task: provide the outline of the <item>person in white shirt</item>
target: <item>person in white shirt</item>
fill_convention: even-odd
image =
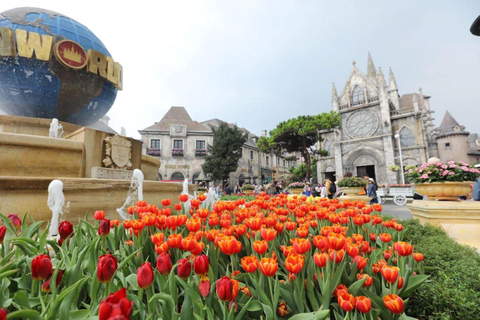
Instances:
[[[325,183],[322,183],[320,190],[320,197],[325,198],[327,196],[326,192],[326,188]]]

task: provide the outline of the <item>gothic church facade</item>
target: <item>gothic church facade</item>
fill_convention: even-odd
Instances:
[[[403,165],[417,165],[425,162],[431,157],[438,157],[438,153],[433,122],[430,109],[429,96],[423,95],[421,88],[418,93],[405,94],[400,97],[393,71],[389,69],[388,80],[388,86],[381,68],[376,69],[369,53],[366,74],[359,70],[354,61],[352,70],[339,96],[334,83],[332,90],[332,109],[340,113],[341,119],[341,127],[337,130],[322,131],[323,140],[319,148],[327,151],[327,155],[319,158],[317,164],[317,175],[320,181],[328,177],[335,180],[341,179],[346,171],[351,172],[356,176],[362,176],[367,175],[374,178],[380,184],[393,184],[400,183],[400,173],[388,170],[390,165],[400,165],[400,155],[399,142],[401,146]]]

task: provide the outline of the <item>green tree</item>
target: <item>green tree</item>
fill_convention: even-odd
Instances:
[[[261,152],[269,152],[273,151],[277,154],[284,152],[299,152],[303,157],[306,167],[306,179],[310,179],[311,173],[312,155],[316,154],[315,146],[317,142],[321,140],[320,130],[331,129],[340,126],[340,113],[332,112],[311,116],[301,116],[282,122],[274,129],[269,132],[270,137],[261,137],[257,144]]]
[[[238,162],[242,155],[241,152],[242,145],[247,141],[248,136],[235,126],[232,127],[225,123],[223,123],[216,129],[212,128],[213,134],[213,145],[208,146],[204,164],[203,167],[205,173],[210,173],[214,180],[223,180],[227,179],[230,173],[236,171],[238,166]]]

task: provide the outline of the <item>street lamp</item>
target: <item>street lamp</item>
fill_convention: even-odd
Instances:
[[[400,134],[398,133],[394,135],[397,140],[398,145],[399,149],[400,167],[401,172],[402,184],[404,185],[405,183],[403,167],[403,161],[401,145],[400,138]]]

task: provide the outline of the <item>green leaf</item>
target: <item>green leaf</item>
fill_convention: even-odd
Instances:
[[[90,310],[72,310],[71,312],[70,310],[69,318],[67,319],[74,320],[83,320],[88,318],[90,313]]]
[[[408,278],[408,282],[407,286],[404,291],[401,292],[400,295],[403,298],[407,296],[411,293],[423,283],[429,276],[430,275],[415,275],[417,276],[412,276]]]
[[[264,314],[265,312],[266,320],[273,320],[274,318],[273,310],[272,309],[269,305],[265,304],[262,303]]]
[[[15,311],[8,314],[7,317],[8,320],[13,319],[22,319],[39,320],[43,320],[38,311],[33,310],[29,309],[25,309],[23,310]]]
[[[319,311],[311,313],[303,313],[297,314],[289,318],[289,320],[320,320],[327,319],[327,318],[329,315],[330,310],[323,310]]]
[[[363,277],[362,279],[358,280],[348,287],[348,292],[354,296],[357,296],[358,294],[358,292],[362,287],[367,278],[368,277]]]

